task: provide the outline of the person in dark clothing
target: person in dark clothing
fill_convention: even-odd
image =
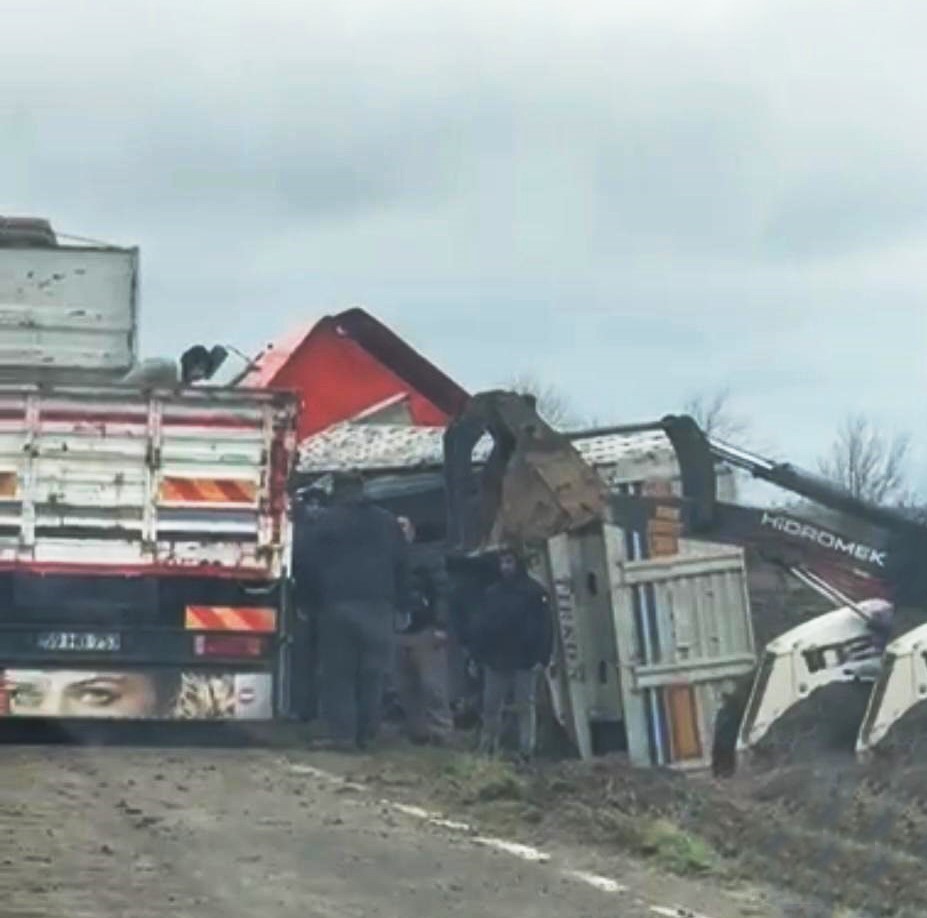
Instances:
[[[336,482],[334,505],[319,510],[300,543],[300,560],[307,591],[313,597],[318,613],[318,636],[320,667],[320,697],[322,713],[335,744],[365,747],[375,738],[379,726],[384,677],[391,663],[396,611],[407,604],[408,578],[407,543],[395,516],[363,500],[363,482],[353,476]]]
[[[325,490],[315,485],[296,490],[293,506],[293,574],[295,589],[294,594],[296,613],[293,628],[293,660],[291,688],[291,702],[294,713],[303,721],[312,721],[318,715],[318,635],[317,631],[318,617],[315,598],[312,594],[311,570],[307,569],[308,555],[305,544],[310,528],[326,505],[328,498]]]
[[[453,727],[448,696],[447,635],[445,624],[445,603],[438,593],[434,565],[439,559],[437,555],[430,558],[413,546],[410,583],[408,594],[407,621],[399,638],[399,650],[397,664],[397,686],[408,735],[413,742],[443,744],[450,736]],[[415,530],[410,520],[401,516],[400,522],[409,543],[414,544]]]
[[[543,587],[529,575],[515,552],[505,551],[499,557],[500,580],[487,590],[482,611],[471,629],[470,642],[474,657],[484,668],[483,722],[480,744],[481,752],[492,754],[498,750],[507,698],[512,695],[518,722],[519,752],[529,758],[535,751],[537,730],[536,701],[538,674],[551,660],[553,637],[549,597]]]
[[[713,737],[711,760],[712,772],[715,777],[729,777],[735,774],[737,765],[736,750],[737,739],[740,725],[747,707],[755,675],[755,671],[737,680],[732,690],[724,694],[716,716]]]
[[[476,556],[454,554],[446,556],[446,567],[451,583],[448,598],[449,645],[448,658],[451,705],[456,725],[467,729],[479,723],[482,708],[483,680],[482,668],[475,662],[471,634],[479,613],[482,609],[486,590],[499,579],[498,558],[484,555]]]

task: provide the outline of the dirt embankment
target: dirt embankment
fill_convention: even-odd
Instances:
[[[387,757],[367,779],[401,793],[404,782],[414,781],[415,791],[458,813],[469,813],[474,820],[529,835],[541,844],[545,839],[590,842],[617,853],[631,851],[679,873],[713,873],[720,878],[743,879],[781,886],[824,902],[826,915],[850,908],[868,915],[927,915],[927,756],[918,752],[927,742],[927,711],[914,711],[894,730],[883,756],[864,768],[852,756],[868,695],[866,685],[836,685],[817,693],[787,714],[762,743],[749,767],[726,780],[666,771],[634,770],[618,757],[589,763],[551,760],[526,771],[445,752],[414,756],[400,764]],[[778,569],[751,558],[751,595],[757,648],[804,621],[829,611],[833,606]],[[921,610],[899,610],[894,633],[903,633],[926,619]]]
[[[632,851],[680,873],[713,873],[720,878],[747,879],[780,886],[825,902],[825,914],[842,914],[839,909],[852,908],[868,915],[927,915],[927,757],[918,754],[918,738],[927,739],[927,712],[913,711],[894,733],[886,755],[864,768],[855,762],[852,751],[868,693],[859,685],[839,685],[823,690],[785,716],[759,748],[752,764],[727,781],[666,771],[634,770],[618,757],[589,763],[550,761],[524,771],[453,752],[411,753],[395,750],[378,759],[376,771],[360,777],[400,795],[405,786],[458,814],[534,839],[590,842],[616,853]],[[751,570],[751,591],[757,647],[831,606],[772,567],[754,563]],[[920,623],[921,612],[900,612],[896,633]]]
[[[726,781],[665,771],[632,770],[623,759],[609,758],[590,763],[550,762],[526,770],[457,753],[394,750],[359,769],[357,777],[398,796],[407,788],[419,800],[424,796],[454,813],[537,842],[590,843],[619,855],[627,852],[653,859],[660,867],[684,874],[713,874],[721,880],[746,880],[779,886],[823,902],[824,914],[841,914],[830,909],[851,908],[867,915],[913,916],[927,914],[927,769],[899,768],[884,776],[877,765],[867,770],[840,756],[811,763],[751,772]]]

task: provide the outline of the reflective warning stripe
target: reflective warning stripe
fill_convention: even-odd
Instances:
[[[229,631],[271,633],[276,630],[276,609],[268,607],[187,606],[185,612],[185,626],[186,630]]]
[[[258,489],[253,481],[238,479],[193,478],[167,476],[162,480],[159,490],[159,502],[220,504],[231,503],[252,505],[256,502]]]
[[[0,471],[0,499],[6,499],[16,497],[18,490],[18,476],[16,472]]]

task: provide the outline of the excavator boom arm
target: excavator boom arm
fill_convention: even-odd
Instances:
[[[802,567],[819,572],[849,595],[864,598],[887,595],[889,590],[887,576],[890,565],[889,547],[886,538],[856,532],[849,527],[837,529],[808,521],[780,511],[720,502],[714,502],[710,522],[705,521],[702,504],[689,498],[616,495],[609,496],[609,519],[620,527],[644,533],[664,530],[671,521],[675,522],[677,536],[717,542],[751,548],[768,560],[787,568]]]

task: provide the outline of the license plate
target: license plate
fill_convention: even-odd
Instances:
[[[39,634],[37,638],[37,645],[40,650],[47,651],[86,652],[114,652],[119,650],[121,645],[120,633],[80,632],[48,632]]]

